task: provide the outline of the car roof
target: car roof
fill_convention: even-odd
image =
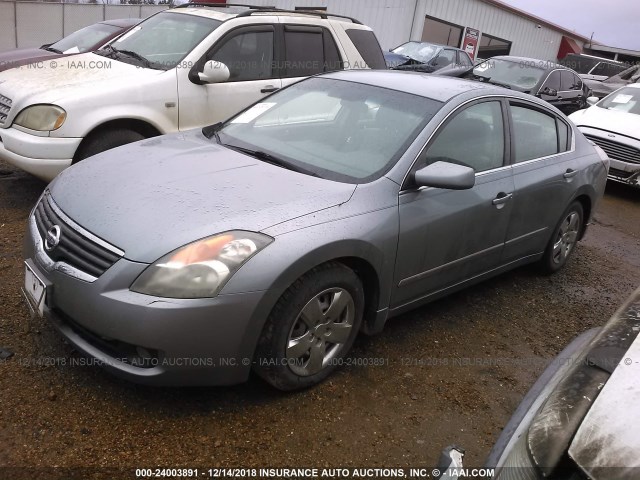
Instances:
[[[137,24],[143,20],[140,18],[121,18],[119,19],[106,20],[98,23],[105,24],[120,27],[129,27]]]
[[[463,50],[459,48],[447,45],[432,42],[418,41],[409,41],[399,45],[398,46],[398,47],[409,43],[422,44],[426,45],[430,45],[438,47],[456,50],[465,52]]]
[[[487,93],[506,93],[513,94],[517,93],[504,88],[479,82],[417,72],[413,72],[386,70],[349,70],[323,74],[322,78],[330,78],[355,82],[409,93],[442,102],[446,102],[456,96],[471,91],[483,91]]]

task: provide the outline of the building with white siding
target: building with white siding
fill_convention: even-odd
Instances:
[[[373,28],[384,50],[411,40],[422,40],[465,48],[465,28],[479,32],[479,43],[475,51],[475,56],[481,58],[507,54],[554,61],[569,53],[580,53],[591,42],[589,38],[517,9],[497,0],[250,0],[250,4],[274,6],[287,9],[316,8],[337,14],[352,16]]]

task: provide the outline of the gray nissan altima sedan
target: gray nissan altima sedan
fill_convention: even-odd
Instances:
[[[252,370],[278,389],[291,390],[316,384],[342,364],[357,334],[380,332],[388,318],[525,263],[537,262],[549,273],[564,266],[582,235],[606,184],[608,158],[554,108],[532,96],[476,82],[411,73],[373,71],[329,73],[305,80],[271,95],[221,125],[150,139],[99,154],[61,173],[47,188],[30,216],[26,241],[25,294],[36,313],[47,316],[73,346],[109,370],[134,381],[158,385],[231,384],[245,381]]]

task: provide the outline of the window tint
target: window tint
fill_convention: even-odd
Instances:
[[[285,54],[286,58],[284,72],[284,77],[296,77],[309,76],[328,71],[338,70],[343,68],[338,48],[329,31],[323,28],[291,25],[285,25]]]
[[[504,160],[504,129],[501,106],[500,102],[492,101],[474,105],[457,114],[437,135],[435,140],[429,147],[426,154],[426,165],[438,161],[444,161],[468,166],[479,172],[501,167]]]
[[[214,60],[224,63],[230,70],[230,82],[258,80],[273,78],[273,57],[274,31],[247,31],[243,33],[239,33],[225,41],[223,45],[206,58],[210,60]]]
[[[582,86],[582,82],[576,75],[571,72],[567,70],[563,70],[561,73],[561,91],[581,90]]]
[[[438,67],[442,67],[450,65],[456,62],[456,50],[444,49],[438,56],[436,60],[436,64]]]
[[[548,78],[545,82],[542,88],[554,89],[560,92],[561,88],[561,76],[560,71],[556,70],[551,73]]]
[[[558,133],[556,127],[556,120],[554,116],[548,115],[539,111],[516,105],[512,105],[511,108],[513,123],[515,152],[515,163],[518,163],[551,155],[558,153]]]
[[[363,59],[371,69],[381,69],[386,70],[387,66],[379,43],[374,33],[370,30],[354,29],[347,29],[346,32]],[[356,66],[352,66],[352,68],[358,68],[357,64]]]
[[[467,53],[462,52],[458,52],[458,56],[459,60],[458,61],[461,66],[469,66],[469,67],[473,66],[473,63]]]

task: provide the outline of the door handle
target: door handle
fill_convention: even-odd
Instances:
[[[577,175],[579,172],[576,170],[571,169],[567,169],[563,176],[566,179],[570,179]]]
[[[491,203],[495,206],[501,206],[505,204],[507,202],[513,197],[513,193],[506,194],[502,192],[498,194],[498,196]]]
[[[276,91],[280,89],[279,88],[272,86],[266,86],[266,87],[261,89],[261,93],[271,93]]]

